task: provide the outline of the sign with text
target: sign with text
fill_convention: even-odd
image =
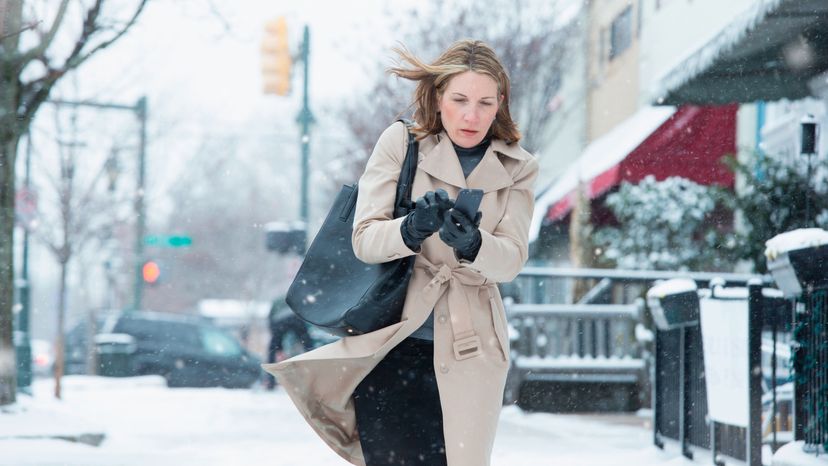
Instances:
[[[188,236],[178,235],[174,236],[168,235],[149,235],[144,237],[144,243],[146,246],[167,247],[173,248],[188,247],[192,246],[192,238]]]
[[[718,422],[736,426],[747,427],[749,423],[749,405],[748,400],[749,388],[748,337],[748,299],[732,300],[707,298],[700,301],[700,315],[707,397],[710,418]]]

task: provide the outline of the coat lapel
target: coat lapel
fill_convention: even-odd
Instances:
[[[512,177],[503,165],[493,147],[489,146],[483,158],[470,174],[467,180],[469,188],[483,189],[484,193],[487,193],[511,186],[513,183]]]
[[[460,164],[450,139],[441,134],[439,137],[439,142],[430,150],[426,152],[418,167],[433,177],[459,188],[467,188],[466,181]]]
[[[501,161],[501,156],[506,156],[517,159],[522,160],[526,157],[522,150],[516,144],[508,145],[499,140],[494,140],[487,150],[481,161],[470,174],[467,180],[464,176],[461,166],[451,141],[444,132],[435,136],[436,142],[431,149],[426,149],[419,163],[419,168],[435,178],[459,188],[472,188],[483,189],[485,193],[499,190],[510,186],[514,183],[510,174]]]

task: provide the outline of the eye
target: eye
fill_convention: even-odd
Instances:
[[[486,101],[480,103],[485,106],[489,106],[494,105],[490,102]]]
[[[461,103],[466,101],[466,99],[458,98],[453,99],[454,103],[455,102]]]

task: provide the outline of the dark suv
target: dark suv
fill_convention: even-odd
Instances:
[[[213,325],[208,320],[192,316],[144,311],[116,312],[98,319],[95,339],[99,363],[99,373],[113,375],[162,375],[170,387],[214,387],[243,388],[250,387],[261,377],[260,360],[246,350],[232,337]],[[66,335],[66,374],[85,374],[86,339],[87,329],[85,320],[79,324]]]

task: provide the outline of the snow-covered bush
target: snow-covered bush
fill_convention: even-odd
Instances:
[[[726,162],[744,178],[744,189],[740,189],[735,201],[735,207],[741,210],[743,219],[737,239],[738,256],[752,262],[756,271],[763,273],[767,271],[766,260],[764,253],[765,242],[778,234],[800,228],[813,227],[824,228],[828,227],[828,171],[823,160],[812,160],[812,176],[808,179],[807,158],[800,156],[761,156],[757,154],[743,162],[738,162],[731,158]],[[810,191],[810,224],[806,226],[806,191]]]
[[[752,264],[755,272],[766,273],[765,241],[783,232],[806,227],[828,228],[828,168],[824,160],[814,159],[809,179],[806,158],[798,156],[772,156],[755,154],[740,161],[732,157],[725,158],[725,163],[741,177],[742,186],[737,193],[719,187],[699,185],[683,178],[673,177],[660,182],[650,175],[637,185],[624,183],[617,192],[607,196],[606,204],[615,216],[618,225],[599,229],[593,237],[593,243],[601,252],[598,260],[604,264],[621,268],[667,270],[731,270],[737,261],[746,260]],[[810,192],[809,223],[806,224],[806,192]],[[734,211],[741,212],[739,224],[731,228]]]
[[[638,184],[623,183],[618,191],[607,196],[606,204],[615,215],[618,226],[605,227],[596,231],[592,241],[602,252],[598,259],[605,264],[627,269],[670,270],[720,270],[728,267],[732,259],[728,253],[730,248],[723,245],[723,237],[733,243],[732,235],[726,233],[730,226],[730,215],[718,208],[727,197],[721,188],[700,185],[681,177],[671,177],[659,182],[652,176],[648,176]]]

